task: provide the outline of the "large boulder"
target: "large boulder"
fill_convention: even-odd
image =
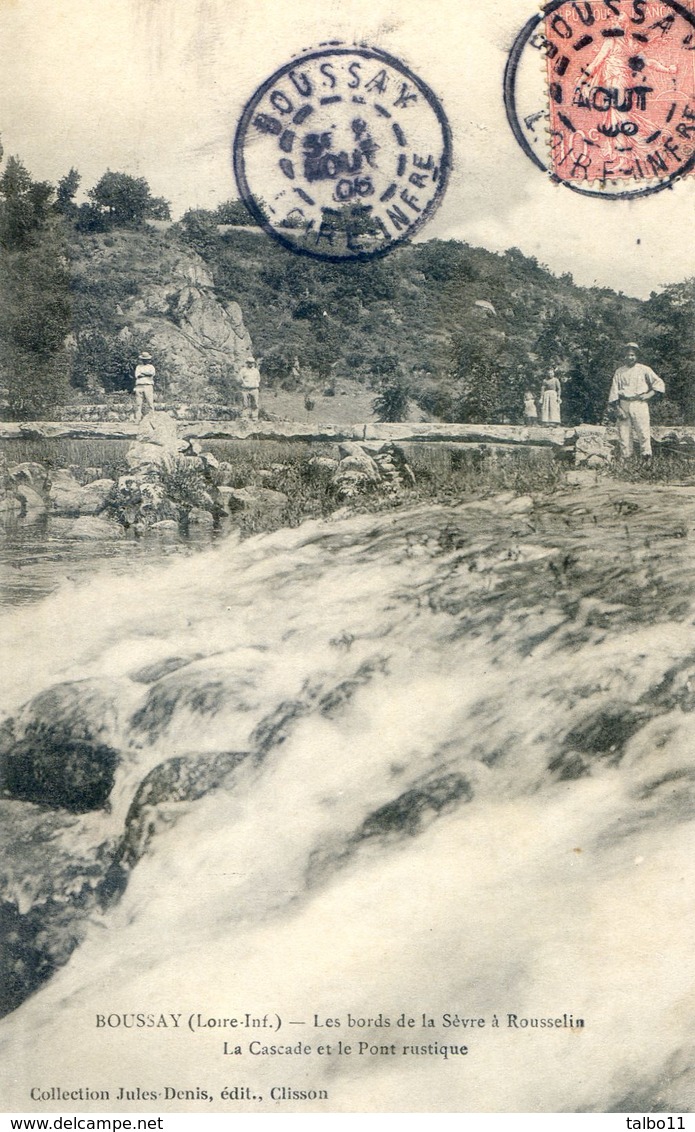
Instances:
[[[52,531],[64,538],[92,541],[120,539],[126,536],[124,530],[120,524],[112,520],[92,515],[87,515],[69,519],[60,519],[52,520]]]
[[[285,493],[261,487],[248,487],[239,489],[225,488],[223,496],[230,511],[239,510],[251,510],[278,509],[283,507],[290,501]]]
[[[52,513],[59,514],[69,514],[78,515],[80,511],[80,506],[82,486],[69,469],[57,469],[52,474],[49,495],[49,508]]]
[[[391,442],[379,442],[368,446],[349,441],[339,445],[340,461],[332,476],[332,484],[337,496],[346,499],[373,491],[394,494],[400,493],[403,489],[414,485],[414,476],[401,448]]]
[[[33,517],[46,511],[46,502],[43,496],[36,491],[31,486],[25,485],[19,485],[14,489],[14,494],[21,504],[21,513],[22,517]]]
[[[254,352],[239,304],[232,301],[223,303],[218,300],[211,275],[201,258],[191,250],[171,249],[157,254],[159,271],[142,284],[138,296],[122,307],[127,323],[125,333],[130,337],[147,334],[149,348],[166,371],[169,393],[196,400],[209,396],[211,380],[234,387],[240,379],[246,357]]]
[[[109,478],[103,478],[92,481],[82,487],[80,497],[80,514],[87,515],[97,514],[103,510],[111,494],[115,481]]]
[[[135,469],[151,465],[161,468],[172,469],[179,454],[188,448],[188,442],[179,438],[175,421],[167,412],[155,412],[147,415],[140,423],[135,440],[130,446],[126,455],[126,462],[130,468]]]
[[[58,684],[41,693],[26,705],[15,719],[5,724],[0,735],[0,788],[4,796],[81,813],[103,807],[106,803],[113,785],[115,772],[120,756],[117,748],[121,725],[121,700],[123,693],[121,684],[92,679]]]
[[[82,486],[70,469],[59,469],[53,475],[49,493],[49,510],[55,515],[94,515],[103,510],[114,486],[114,481],[107,478],[97,480]]]
[[[570,436],[569,441],[574,447],[574,463],[577,468],[598,469],[608,467],[614,460],[614,452],[606,433],[606,429],[602,427],[581,426],[576,428]]]
[[[7,472],[7,483],[13,487],[28,486],[39,494],[43,494],[47,488],[47,470],[41,463],[27,461],[11,466]]]

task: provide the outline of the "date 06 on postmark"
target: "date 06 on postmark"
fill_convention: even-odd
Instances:
[[[451,135],[443,109],[431,90],[400,61],[376,49],[330,45],[288,63],[261,85],[244,109],[234,140],[234,170],[240,194],[257,221],[276,239],[295,252],[334,261],[380,256],[414,235],[432,215],[444,195],[451,161]]]

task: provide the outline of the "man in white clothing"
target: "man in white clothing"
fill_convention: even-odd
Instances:
[[[644,458],[651,458],[650,416],[648,403],[656,393],[664,394],[665,390],[664,382],[647,366],[638,362],[638,344],[630,341],[625,347],[625,363],[615,371],[607,403],[617,405],[618,433],[623,456],[629,458],[632,454],[634,445],[638,444],[640,455]]]
[[[245,365],[241,373],[242,416],[252,420],[258,420],[259,414],[259,391],[261,376],[253,357],[247,357]]]
[[[143,406],[147,405],[147,412],[154,412],[154,382],[156,373],[151,354],[143,351],[139,356],[137,365],[135,369],[135,383],[134,390],[136,402],[135,413],[135,419],[138,423],[143,417]]]

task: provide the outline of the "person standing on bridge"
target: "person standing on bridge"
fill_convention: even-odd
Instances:
[[[240,375],[242,403],[242,417],[252,420],[259,420],[259,390],[261,378],[260,372],[253,357],[249,355]]]
[[[650,367],[638,362],[639,345],[629,341],[625,346],[625,363],[617,368],[613,377],[608,399],[609,406],[615,405],[617,409],[617,426],[622,455],[626,458],[631,457],[635,444],[639,449],[639,455],[648,461],[652,457],[649,402],[657,394],[665,394],[665,384]]]
[[[134,390],[136,403],[135,408],[135,421],[139,424],[143,415],[143,406],[146,406],[147,413],[154,412],[154,384],[156,373],[155,367],[152,363],[152,354],[143,351],[139,356],[134,375],[135,379]]]
[[[534,393],[530,390],[526,390],[524,397],[524,421],[526,425],[534,425],[538,423],[538,412],[536,400]]]
[[[549,368],[542,384],[541,395],[541,424],[561,424],[561,416],[562,388],[553,368]]]

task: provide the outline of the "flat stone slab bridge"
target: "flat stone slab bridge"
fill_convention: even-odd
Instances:
[[[399,423],[355,423],[346,425],[310,422],[233,420],[229,421],[177,421],[177,429],[181,438],[201,441],[219,439],[240,440],[338,443],[352,441],[372,446],[386,443],[405,444],[444,444],[448,446],[467,447],[498,453],[517,449],[550,450],[576,464],[597,467],[610,463],[615,453],[617,441],[616,428],[592,425],[582,425],[570,428],[558,425],[534,426],[407,422]],[[135,440],[138,428],[136,422],[0,422],[0,440],[50,438]],[[695,426],[654,426],[651,432],[656,445],[695,455]]]

